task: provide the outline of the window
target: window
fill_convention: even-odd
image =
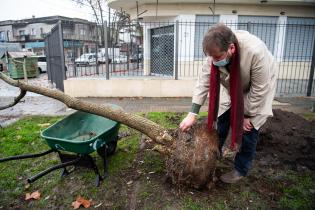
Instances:
[[[35,28],[32,28],[31,31],[31,35],[36,35],[36,31]]]
[[[38,57],[38,61],[41,62],[46,62],[46,57]]]
[[[263,41],[264,41],[270,52],[273,53],[275,45],[276,33],[278,17],[258,16],[238,16],[238,29],[241,30],[245,30],[255,35],[261,39]]]
[[[288,17],[287,22],[286,29],[284,53],[284,59],[294,61],[312,61],[312,53],[314,44],[315,34],[315,18],[306,18]]]
[[[214,16],[198,15],[196,16],[195,29],[195,38],[194,55],[194,59],[197,60],[202,60],[205,56],[203,52],[202,45],[203,38],[205,34],[212,25],[216,24],[219,20],[219,16]]]
[[[85,29],[80,29],[80,35],[85,35],[86,33]]]
[[[0,31],[0,41],[6,41],[5,31]]]
[[[19,35],[22,35],[20,36],[25,35],[25,30],[19,30]]]

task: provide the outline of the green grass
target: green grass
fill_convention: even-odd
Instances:
[[[0,129],[0,157],[4,157],[23,154],[36,153],[43,151],[50,149],[40,137],[40,131],[45,128],[40,125],[46,123],[52,124],[57,121],[60,117],[45,117],[36,116],[32,117],[27,117],[8,127]],[[29,191],[25,188],[25,184],[23,181],[31,174],[35,174],[52,164],[57,163],[57,157],[51,154],[47,156],[46,161],[41,161],[40,158],[34,159],[18,160],[6,162],[0,164],[0,188],[1,200],[9,201],[22,195]],[[50,190],[53,182],[49,183],[45,183],[42,179],[37,184],[47,186],[41,191],[45,192]],[[30,190],[35,189],[36,185],[35,188],[30,188]],[[51,176],[52,174],[47,175]]]
[[[204,207],[203,202],[193,200],[191,197],[188,197],[183,200],[183,207],[180,209],[185,210],[206,210],[209,208]]]
[[[282,189],[283,193],[282,197],[280,199],[280,207],[283,209],[314,209],[315,207],[315,203],[314,199],[315,193],[315,176],[312,174],[308,173],[303,175],[299,175],[293,172],[289,172],[285,177],[289,183],[283,183],[280,188]]]
[[[111,164],[109,166],[109,173],[114,175],[116,174],[123,169],[127,167],[131,164],[134,159],[139,147],[139,143],[140,135],[139,133],[136,134],[125,138],[119,141],[118,142],[118,148],[116,153],[109,160]]]
[[[303,113],[302,116],[306,119],[310,121],[315,120],[315,112],[305,112],[307,113]]]
[[[179,125],[182,119],[186,116],[184,113],[166,112],[160,113],[162,112],[150,112],[149,114],[148,112],[147,118],[163,126],[168,129],[177,128]]]

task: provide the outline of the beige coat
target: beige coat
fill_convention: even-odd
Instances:
[[[251,117],[250,119],[254,127],[258,130],[266,121],[268,117],[273,115],[272,110],[272,102],[275,94],[276,84],[276,78],[277,66],[274,58],[267,48],[263,41],[246,31],[234,31],[235,34],[239,42],[241,79],[244,95],[244,114]],[[194,92],[192,102],[201,105],[203,105],[207,97],[209,90],[210,69],[211,57],[207,57],[207,61],[199,75],[199,77]],[[220,67],[220,79],[221,85],[219,115],[220,115],[230,108],[229,83],[229,74],[225,67]]]

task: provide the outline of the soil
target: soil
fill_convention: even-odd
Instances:
[[[274,110],[274,117],[269,119],[261,129],[260,134],[260,140],[257,146],[257,159],[260,160],[261,165],[270,165],[289,168],[289,169],[298,170],[305,167],[314,171],[315,167],[315,121],[309,121],[293,113],[280,110]]]

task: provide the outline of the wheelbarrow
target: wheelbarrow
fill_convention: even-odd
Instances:
[[[53,166],[43,171],[32,177],[27,179],[28,183],[32,183],[43,176],[57,169],[63,169],[61,176],[65,176],[72,172],[76,167],[84,167],[93,169],[96,175],[96,186],[99,186],[100,182],[103,178],[100,174],[98,168],[90,154],[95,151],[100,155],[103,161],[104,169],[104,177],[108,176],[108,164],[107,157],[114,154],[117,145],[120,123],[100,116],[80,111],[76,111],[76,112],[57,122],[41,132],[41,137],[44,139],[51,149],[42,153],[32,154],[27,154],[2,158],[0,159],[0,163],[6,161],[40,157],[48,154],[54,152],[58,153],[61,163]],[[69,171],[66,166],[74,166],[74,169]]]

